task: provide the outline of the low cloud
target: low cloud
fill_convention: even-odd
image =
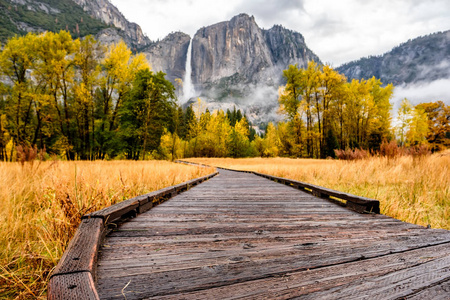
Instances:
[[[397,111],[400,106],[402,99],[407,98],[414,106],[420,103],[429,102],[442,101],[448,105],[450,105],[450,77],[445,79],[441,79],[429,82],[421,82],[413,84],[407,85],[397,86],[394,91],[393,102],[394,106],[393,108],[395,112]]]
[[[238,84],[234,86],[234,91],[238,92],[242,96],[236,97],[231,95],[224,98],[219,96],[222,91],[216,89],[205,91],[204,95],[200,96],[201,100],[210,111],[221,110],[225,111],[228,109],[232,110],[235,107],[245,113],[250,121],[255,125],[272,121],[280,121],[284,117],[277,113],[278,109],[278,91],[277,87],[263,84]],[[187,103],[193,103],[191,98],[191,101]]]
[[[437,62],[434,64],[426,64],[420,65],[418,69],[418,73],[416,76],[417,80],[431,81],[442,78],[450,78],[450,59],[447,59],[439,58]],[[438,53],[435,54],[438,55]]]

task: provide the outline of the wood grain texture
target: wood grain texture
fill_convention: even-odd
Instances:
[[[96,300],[100,299],[96,290],[94,282],[92,275],[88,272],[83,272],[79,273],[68,274],[58,275],[51,278],[48,287],[48,300],[67,300],[71,299],[84,300]]]
[[[123,224],[107,236],[99,253],[97,289],[101,299],[124,299],[124,293],[127,299],[291,299],[391,299],[435,295],[437,299],[447,289],[450,278],[450,231],[436,230],[406,223],[378,214],[360,214],[287,185],[274,182],[253,174],[221,170],[218,176],[175,197]]]
[[[101,219],[93,218],[95,219],[83,219],[75,234],[58,264],[52,274],[52,276],[77,272],[90,272],[91,274],[95,274],[96,262],[98,250],[101,242],[101,238],[104,227]]]
[[[101,218],[104,222],[109,223],[113,223],[118,220],[123,219],[125,215],[130,214],[135,215],[137,214],[137,210],[140,204],[139,199],[133,198],[121,202],[98,211],[83,216],[83,219],[96,218]]]

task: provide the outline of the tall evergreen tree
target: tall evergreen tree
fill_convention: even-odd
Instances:
[[[133,159],[146,159],[147,153],[157,149],[160,144],[160,140],[165,128],[172,122],[173,112],[175,105],[175,90],[173,86],[169,81],[164,78],[165,74],[161,72],[154,74],[149,69],[139,70],[136,76],[129,97],[125,98],[123,106],[120,112],[120,131],[123,139],[126,143],[125,150],[128,158]]]

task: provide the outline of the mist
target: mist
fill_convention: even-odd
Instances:
[[[245,114],[250,122],[255,125],[265,124],[269,122],[276,122],[282,120],[283,116],[277,113],[278,111],[278,88],[272,85],[258,84],[245,84],[241,83],[233,86],[232,92],[238,92],[239,96],[233,96],[231,91],[229,96],[223,97],[222,90],[213,88],[202,92],[199,97],[205,105],[204,109],[208,108],[208,110],[212,112],[218,110],[226,111],[228,109],[232,111],[234,108],[239,109]],[[194,104],[193,98],[186,105]]]
[[[450,77],[445,79],[440,79],[429,82],[420,82],[412,84],[406,85],[402,85],[395,87],[394,91],[393,100],[393,109],[396,114],[402,100],[402,99],[406,98],[412,103],[410,104],[416,105],[420,103],[442,101],[448,105],[450,105]]]

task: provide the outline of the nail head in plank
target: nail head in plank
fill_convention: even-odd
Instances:
[[[70,299],[85,300],[98,300],[100,299],[96,290],[94,282],[92,275],[88,272],[83,272],[77,273],[66,274],[55,276],[51,278],[48,287],[48,300],[66,300]]]

